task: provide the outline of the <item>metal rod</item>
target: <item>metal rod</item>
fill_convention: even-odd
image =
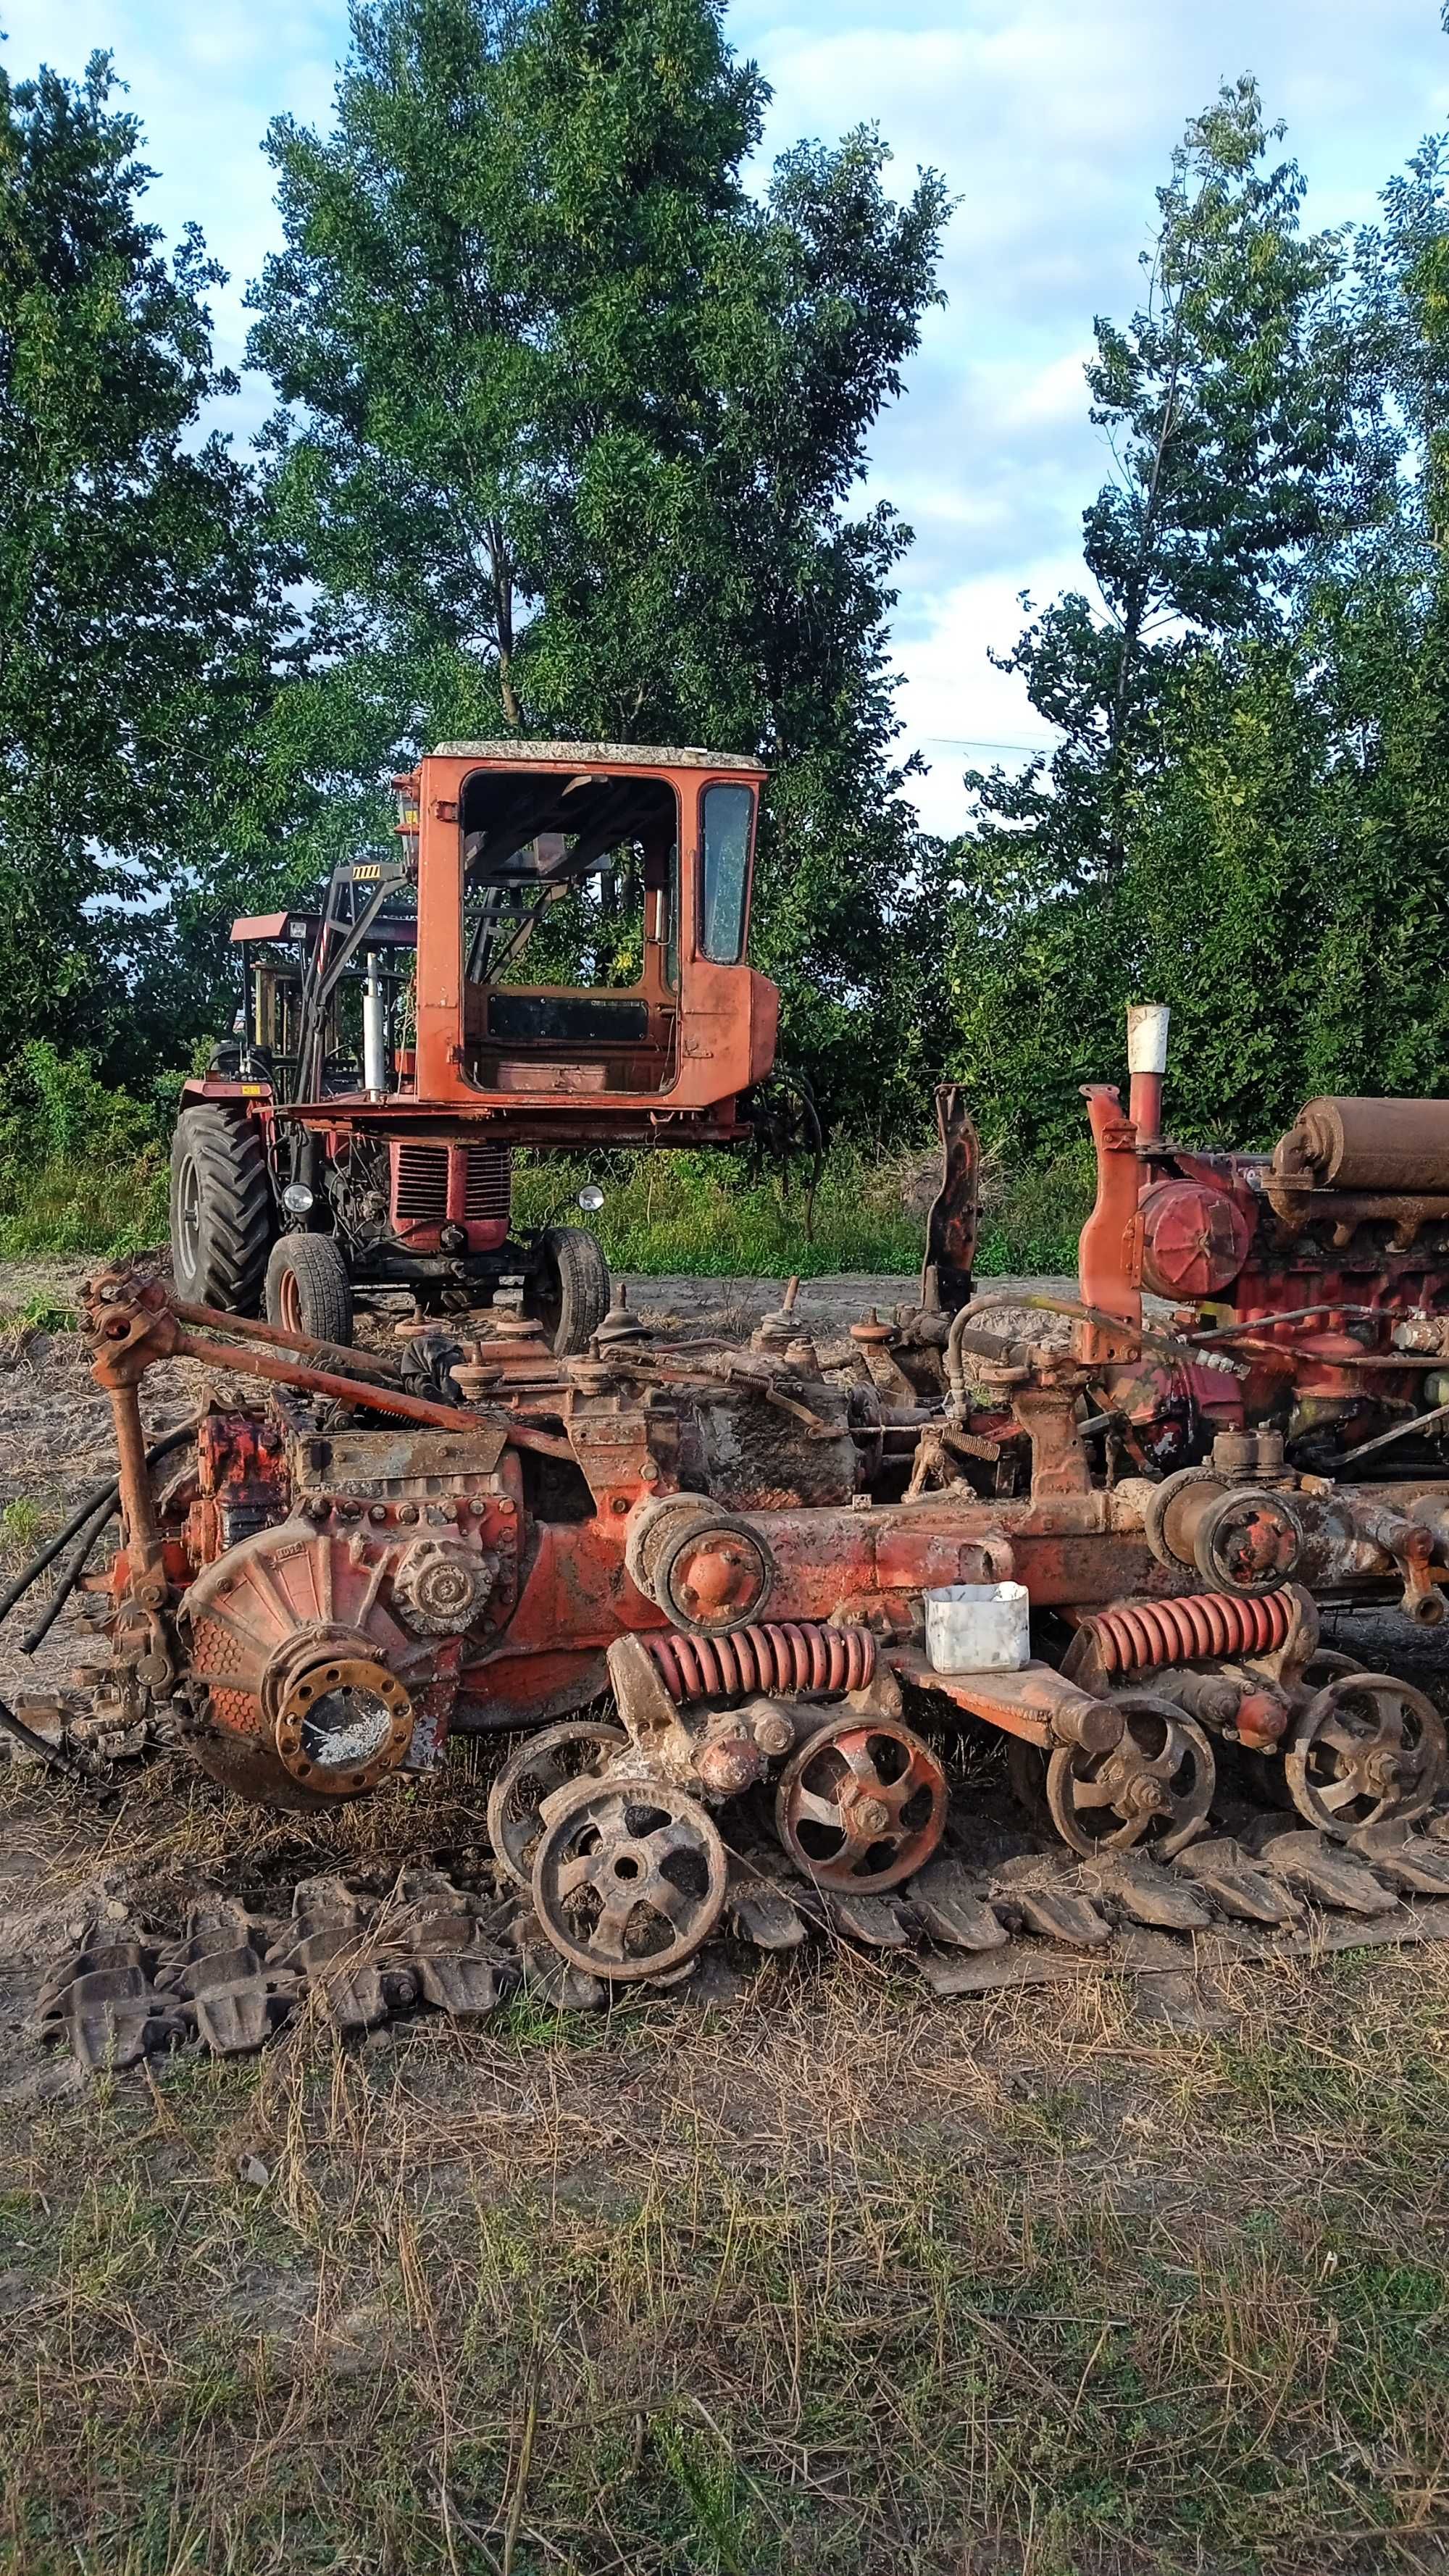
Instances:
[[[254,1318],[244,1318],[204,1305],[172,1299],[170,1304],[178,1320],[237,1338],[254,1341],[303,1355],[319,1355],[366,1378],[392,1383],[397,1374],[393,1365],[378,1356],[307,1335]]]
[[[239,1343],[208,1343],[187,1331],[177,1335],[174,1353],[246,1374],[253,1374],[427,1426],[457,1430],[468,1418],[466,1412],[406,1395],[399,1391],[297,1364],[280,1353]]]
[[[1343,1454],[1337,1464],[1346,1465],[1418,1431],[1449,1418],[1449,1404],[1444,1404],[1427,1413],[1412,1416],[1383,1433]]]
[[[1265,1333],[1278,1324],[1306,1319],[1315,1315],[1336,1313],[1383,1321],[1391,1319],[1383,1308],[1332,1301],[1321,1302],[1278,1313],[1266,1313],[1193,1334],[1190,1338],[1194,1347],[1203,1347],[1251,1333]]]

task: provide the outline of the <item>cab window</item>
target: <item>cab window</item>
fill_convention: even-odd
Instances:
[[[701,950],[708,961],[729,965],[738,962],[742,952],[749,887],[751,851],[756,797],[753,787],[717,783],[706,788],[703,800],[703,867]]]

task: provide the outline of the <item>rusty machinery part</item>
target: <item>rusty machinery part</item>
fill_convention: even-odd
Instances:
[[[679,1787],[656,1779],[631,1781],[583,1778],[550,1800],[535,1851],[531,1887],[534,1910],[550,1942],[572,1966],[610,1981],[629,1981],[671,1972],[692,1957],[718,1922],[726,1894],[728,1867],[723,1841],[705,1809]]]
[[[775,1825],[785,1851],[806,1876],[825,1889],[869,1892],[893,1887],[925,1865],[935,1851],[944,1830],[949,1799],[945,1775],[937,1755],[923,1739],[897,1720],[876,1719],[829,1723],[810,1736],[793,1757],[777,1783]]]
[[[1253,1216],[1217,1186],[1185,1178],[1156,1181],[1143,1192],[1138,1209],[1142,1282],[1152,1293],[1175,1300],[1196,1300],[1218,1295],[1241,1271],[1253,1236]]]
[[[704,1698],[731,1698],[754,1693],[838,1696],[865,1688],[876,1668],[876,1639],[864,1626],[834,1627],[819,1622],[797,1621],[754,1625],[723,1636],[704,1637],[679,1633],[651,1634],[644,1640],[671,1699],[680,1707]]]
[[[233,1545],[201,1570],[182,1604],[191,1680],[204,1696],[205,1723],[190,1740],[197,1759],[215,1777],[264,1803],[296,1804],[357,1793],[357,1775],[369,1787],[395,1760],[393,1728],[407,1750],[403,1703],[429,1688],[438,1647],[411,1634],[384,1597],[392,1553],[357,1529],[323,1531],[294,1520],[276,1523]],[[331,1707],[318,1719],[313,1699],[303,1704],[288,1697],[296,1680],[311,1668],[345,1661],[379,1677],[363,1741],[369,1749],[355,1760],[317,1759],[321,1742],[303,1743],[300,1720],[308,1715],[314,1734],[324,1725],[345,1742],[354,1719]],[[278,1730],[284,1717],[298,1742],[284,1749]],[[380,1710],[385,1702],[391,1712],[385,1742]]]
[[[1378,1194],[1449,1193],[1449,1101],[1321,1096],[1304,1105],[1293,1126],[1273,1150],[1269,1188],[1308,1188]]]
[[[1292,1578],[1301,1560],[1306,1539],[1302,1522],[1288,1494],[1253,1485],[1228,1485],[1220,1468],[1209,1465],[1182,1469],[1155,1488],[1144,1510],[1144,1535],[1156,1559],[1173,1572],[1187,1570],[1241,1599],[1267,1595]]]
[[[650,1571],[652,1594],[659,1607],[684,1627],[709,1635],[726,1634],[755,1622],[769,1595],[775,1576],[774,1559],[764,1539],[743,1520],[715,1511],[665,1522]]]
[[[420,1636],[437,1637],[462,1633],[480,1617],[491,1596],[497,1566],[492,1558],[442,1538],[422,1538],[409,1543],[396,1563],[393,1575],[393,1600],[407,1626]]]
[[[1294,1592],[1285,1588],[1264,1595],[1200,1594],[1163,1600],[1119,1603],[1082,1621],[1079,1633],[1094,1646],[1104,1674],[1111,1676],[1197,1659],[1263,1655],[1277,1650],[1286,1643],[1300,1609]]]
[[[935,1107],[942,1152],[942,1181],[927,1216],[922,1278],[922,1306],[936,1304],[950,1315],[971,1299],[977,1234],[980,1143],[960,1086],[946,1083],[935,1090]]]
[[[496,1857],[513,1882],[526,1892],[531,1887],[533,1863],[541,1828],[542,1805],[568,1783],[584,1775],[597,1773],[612,1753],[626,1746],[629,1739],[621,1727],[583,1719],[562,1721],[541,1730],[512,1754],[494,1779],[487,1803],[487,1830]]]
[[[1076,1746],[1058,1748],[1048,1757],[1045,1795],[1053,1825],[1073,1850],[1086,1855],[1150,1844],[1158,1857],[1170,1857],[1196,1836],[1207,1818],[1215,1786],[1215,1765],[1210,1741],[1204,1730],[1169,1699],[1137,1691],[1123,1693],[1116,1703],[1126,1722],[1121,1740],[1106,1753],[1087,1752]]]
[[[282,1769],[301,1787],[328,1797],[356,1797],[372,1789],[404,1759],[413,1733],[414,1711],[408,1691],[384,1665],[368,1653],[338,1653],[324,1648],[319,1655],[304,1651],[290,1659],[290,1670],[276,1683],[275,1747]]]
[[[1365,1825],[1409,1822],[1425,1813],[1443,1782],[1447,1763],[1444,1720],[1426,1695],[1394,1676],[1353,1671],[1326,1682],[1299,1718],[1285,1755],[1285,1770],[1292,1799],[1305,1820],[1322,1831],[1340,1836]]]

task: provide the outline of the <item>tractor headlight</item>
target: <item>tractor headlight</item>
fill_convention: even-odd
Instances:
[[[601,1209],[605,1201],[605,1192],[599,1185],[590,1183],[580,1189],[577,1196],[577,1205],[584,1213],[594,1213]]]
[[[282,1192],[283,1207],[291,1214],[304,1215],[310,1211],[314,1202],[313,1191],[303,1183],[294,1182],[287,1185]]]

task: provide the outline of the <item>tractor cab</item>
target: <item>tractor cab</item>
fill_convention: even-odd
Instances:
[[[663,1114],[700,1136],[736,1132],[735,1099],[772,1066],[778,1008],[774,987],[744,963],[761,769],[754,761],[690,750],[641,750],[615,745],[447,744],[398,785],[400,833],[416,851],[418,940],[416,1079],[417,1100],[495,1112],[539,1142],[568,1129],[617,1141],[655,1131]]]
[[[761,767],[730,755],[598,745],[448,744],[397,782],[397,856],[350,861],[335,871],[323,909],[238,920],[231,936],[244,947],[247,1041],[285,1110],[302,1120],[343,1110],[370,1126],[502,1120],[518,1141],[625,1141],[657,1132],[662,1116],[701,1142],[737,1134],[736,1098],[773,1065],[777,1015],[776,989],[745,962]]]
[[[290,1323],[284,1276],[327,1270],[335,1288],[324,1337],[341,1340],[353,1284],[409,1287],[421,1300],[521,1279],[559,1349],[584,1347],[608,1285],[594,1237],[558,1227],[522,1242],[511,1228],[510,1149],[733,1143],[754,1132],[741,1099],[773,1071],[779,995],[745,960],[759,800],[766,773],[755,760],[694,749],[646,749],[607,743],[446,743],[397,780],[394,848],[360,854],[335,868],[321,905],[238,920],[244,1002],[237,1032],[186,1091],[174,1160],[176,1275],[190,1297],[247,1311],[265,1275],[268,1311]],[[581,1284],[572,1309],[559,1279],[571,1264]]]

